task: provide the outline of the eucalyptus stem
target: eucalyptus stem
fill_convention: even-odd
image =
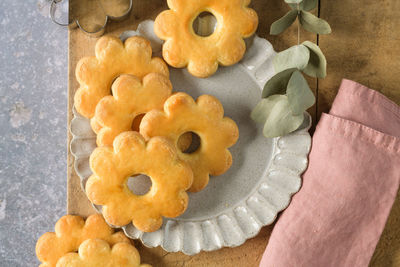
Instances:
[[[298,35],[297,33],[298,41],[298,45],[300,45],[300,22],[298,18],[297,25],[297,31]],[[297,5],[298,17],[300,14],[300,3],[297,3]]]
[[[304,112],[309,108],[315,104],[316,99],[303,73],[309,76],[317,78],[325,78],[326,74],[326,59],[321,50],[316,44],[307,40],[301,43],[301,27],[307,31],[316,34],[329,34],[331,31],[329,24],[324,20],[314,15],[310,12],[318,6],[318,0],[283,0],[290,5],[291,10],[271,25],[270,32],[273,35],[278,35],[290,27],[297,21],[297,45],[280,52],[273,58],[273,63],[276,74],[268,80],[263,89],[261,101],[256,106],[251,113],[251,117],[255,122],[264,124],[263,133],[265,137],[270,138],[282,136],[294,131],[300,127],[304,120]]]

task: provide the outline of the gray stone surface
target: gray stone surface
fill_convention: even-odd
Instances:
[[[52,231],[56,220],[65,214],[66,202],[66,182],[67,86],[67,30],[52,23],[48,16],[48,0],[0,0],[0,7],[0,266],[37,266],[39,263],[35,255],[35,243],[39,236],[47,231]]]

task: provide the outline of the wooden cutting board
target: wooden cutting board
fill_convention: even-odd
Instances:
[[[400,105],[400,91],[397,87],[400,83],[400,75],[393,70],[400,71],[400,60],[394,59],[400,55],[400,30],[400,17],[396,15],[400,7],[400,1],[384,1],[364,0],[361,6],[357,1],[348,0],[338,1],[320,0],[320,9],[313,11],[330,22],[333,32],[330,36],[318,36],[301,31],[301,40],[307,40],[318,41],[328,60],[328,77],[323,80],[309,79],[309,83],[317,97],[317,104],[309,110],[315,122],[322,112],[328,112],[342,78],[350,78],[380,91]],[[202,252],[194,256],[187,256],[182,253],[169,253],[160,248],[147,248],[136,241],[135,245],[139,250],[143,262],[158,266],[258,266],[273,226],[268,226],[263,228],[258,235],[236,248],[226,248],[212,252]],[[289,30],[278,36],[272,36],[268,34],[271,23],[286,13],[289,9],[283,0],[253,0],[251,5],[258,13],[260,22],[257,34],[268,39],[278,52],[297,43],[296,27],[292,26]],[[371,266],[400,266],[400,194],[394,205],[386,227],[371,262]],[[70,29],[69,34],[69,41],[68,130],[72,116],[73,97],[78,86],[74,72],[77,62],[81,57],[94,55],[94,48],[97,38],[89,37],[77,29]],[[135,29],[140,22],[146,19],[154,19],[159,12],[167,8],[165,0],[134,0],[133,8],[129,18],[121,22],[110,22],[106,28],[106,34],[118,35],[124,31]],[[68,213],[85,216],[95,212],[80,187],[80,181],[73,168],[74,160],[68,148],[68,185],[67,208]],[[68,146],[72,138],[68,131]]]

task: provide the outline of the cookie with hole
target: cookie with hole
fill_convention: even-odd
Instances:
[[[255,11],[248,7],[250,0],[199,0],[195,1],[177,0],[167,0],[169,9],[159,14],[155,20],[154,31],[159,38],[165,41],[162,49],[163,57],[169,65],[179,68],[187,67],[188,71],[193,75],[202,78],[209,77],[217,71],[218,65],[229,66],[239,62],[243,57],[246,50],[244,39],[249,37],[254,34],[258,25],[258,17]],[[205,12],[211,13],[207,16],[215,19],[217,24],[209,36],[202,36],[203,34],[195,31],[194,25],[198,20],[208,22],[201,16]]]
[[[123,226],[131,223],[138,229],[145,232],[153,232],[160,228],[164,217],[174,218],[180,215],[186,210],[188,203],[188,196],[186,191],[193,183],[193,173],[190,167],[178,157],[176,147],[167,139],[163,137],[154,137],[147,141],[137,132],[132,131],[119,134],[114,140],[112,147],[97,147],[90,156],[90,164],[93,174],[86,183],[86,193],[89,199],[93,204],[102,205],[102,213],[107,222],[116,226]],[[128,187],[128,178],[141,174],[149,176],[152,184],[149,191],[143,195],[134,194]]]
[[[74,96],[74,104],[77,111],[83,116],[87,118],[92,118],[95,113],[96,106],[103,97],[111,94],[111,86],[115,79],[122,74],[128,74],[133,75],[141,79],[149,73],[159,73],[169,78],[169,71],[167,66],[161,58],[156,57],[152,57],[152,51],[150,41],[142,37],[136,36],[130,37],[123,43],[119,38],[111,36],[103,36],[96,42],[95,51],[95,56],[81,58],[77,65],[75,73],[78,82],[80,86]]]
[[[138,130],[140,124],[140,120],[145,113],[154,109],[162,109],[165,101],[171,95],[172,89],[171,83],[167,77],[158,73],[151,73],[144,76],[142,80],[135,76],[125,74],[118,77],[112,85],[112,95],[103,97],[96,106],[95,116],[91,119],[91,124],[96,126],[97,137],[96,141],[98,146],[112,146],[114,140],[116,136],[125,131]]]
[[[205,188],[208,183],[210,175],[220,175],[226,172],[232,164],[232,156],[228,148],[234,145],[239,137],[239,131],[235,122],[231,119],[224,116],[224,110],[222,105],[218,99],[210,95],[202,95],[195,102],[192,97],[185,93],[177,93],[168,98],[165,102],[163,111],[153,110],[147,113],[143,118],[140,127],[140,133],[147,139],[157,136],[163,136],[167,138],[177,147],[180,136],[189,132],[195,133],[198,137],[199,144],[197,148],[187,152],[177,149],[179,157],[193,169],[194,180],[189,192],[197,192]]]

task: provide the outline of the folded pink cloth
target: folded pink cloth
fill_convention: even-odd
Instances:
[[[309,166],[303,177],[303,186],[293,198],[291,203],[278,220],[274,228],[265,252],[259,266],[288,267],[327,267],[332,266],[349,267],[368,266],[382,232],[398,191],[400,179],[400,107],[381,94],[349,80],[343,80],[340,89],[329,114],[323,114],[316,128],[309,157]]]

